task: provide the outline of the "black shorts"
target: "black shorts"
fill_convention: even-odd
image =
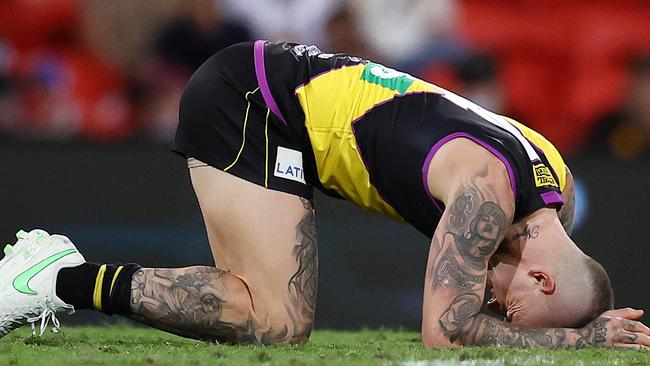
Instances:
[[[296,128],[290,129],[270,111],[263,98],[255,72],[253,43],[247,42],[229,47],[212,56],[197,70],[186,85],[180,104],[179,122],[172,150],[186,158],[195,158],[213,167],[253,183],[270,189],[289,193],[312,200],[313,190],[308,182],[316,176],[313,162],[306,161],[302,172],[278,161],[278,156],[300,152],[306,160],[313,155],[305,141],[306,134],[296,133]]]

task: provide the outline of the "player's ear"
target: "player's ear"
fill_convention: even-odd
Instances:
[[[540,291],[546,295],[550,295],[555,292],[556,284],[554,278],[549,274],[543,271],[539,270],[530,270],[528,273],[534,280]]]

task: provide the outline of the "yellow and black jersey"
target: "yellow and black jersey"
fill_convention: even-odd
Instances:
[[[444,89],[382,65],[349,55],[324,53],[313,46],[258,41],[239,46],[238,56],[232,49],[212,62],[219,71],[214,73],[231,85],[247,80],[246,85],[236,86],[238,94],[225,97],[222,87],[211,99],[214,104],[240,98],[234,106],[247,121],[233,123],[231,137],[213,139],[232,141],[230,151],[210,154],[201,151],[213,149],[207,141],[202,149],[196,141],[206,140],[205,134],[192,142],[188,136],[195,134],[182,125],[197,125],[190,116],[184,121],[184,102],[181,103],[181,119],[174,150],[186,156],[193,156],[257,184],[307,197],[311,194],[306,188],[314,186],[329,194],[350,200],[361,207],[411,224],[431,237],[444,207],[428,191],[426,180],[430,161],[444,143],[457,138],[469,139],[484,147],[504,163],[516,198],[515,220],[545,206],[561,207],[562,203],[561,191],[566,183],[566,170],[561,156],[551,143],[531,129],[511,119],[490,112]],[[246,149],[259,151],[255,158],[241,158]],[[219,111],[225,120],[240,118]],[[236,68],[249,70],[249,76],[243,76]],[[217,159],[212,155],[227,155],[227,159]],[[252,132],[252,123],[257,125],[258,132]],[[250,75],[252,61],[255,80]],[[191,94],[191,81],[185,94]],[[221,127],[221,136],[228,129]],[[241,60],[252,55],[252,60]],[[185,110],[201,108],[192,106]]]

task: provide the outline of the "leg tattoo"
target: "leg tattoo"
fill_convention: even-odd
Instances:
[[[165,331],[191,338],[211,340],[228,343],[261,343],[270,344],[303,342],[308,339],[314,317],[317,287],[318,261],[314,215],[310,201],[302,200],[305,210],[303,217],[296,227],[296,237],[298,241],[293,250],[298,269],[288,280],[288,294],[285,303],[287,317],[283,326],[278,326],[276,318],[272,327],[267,315],[262,318],[254,312],[249,290],[242,280],[230,273],[217,268],[201,266],[173,269],[140,269],[133,275],[131,290],[131,318]]]
[[[301,197],[301,200],[306,211],[302,219],[297,226],[297,239],[299,243],[294,248],[294,253],[298,266],[298,270],[291,278],[289,282],[289,292],[295,299],[291,302],[299,308],[300,319],[294,319],[294,324],[299,335],[301,332],[304,337],[308,338],[315,312],[318,277],[318,254],[315,224],[315,217],[311,202]]]
[[[217,268],[197,266],[177,269],[142,269],[135,273],[132,280],[132,318],[160,329],[191,338],[208,339],[225,342],[249,343],[252,330],[248,324],[248,309],[237,309],[227,321],[223,319],[225,305],[235,299],[227,299],[233,296],[231,284],[238,280],[228,273]]]

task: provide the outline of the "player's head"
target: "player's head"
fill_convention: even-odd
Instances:
[[[602,313],[613,308],[613,292],[608,275],[599,263],[579,250],[564,232],[554,234],[553,228],[545,227],[537,231],[537,237],[528,241],[525,245],[512,245],[511,251],[496,254],[489,276],[496,299],[489,304],[490,308],[506,316],[507,320],[516,325],[530,328],[547,327],[581,327]]]

